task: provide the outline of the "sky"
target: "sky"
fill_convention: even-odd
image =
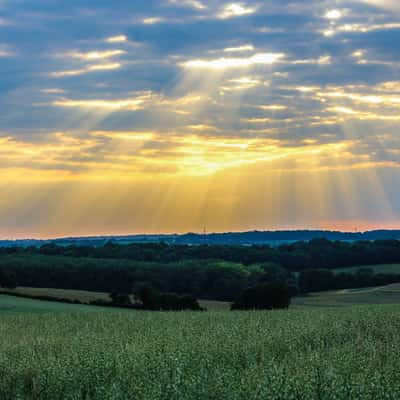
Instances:
[[[209,232],[282,229],[320,229],[361,230],[400,227],[400,4],[398,0],[249,0],[245,1],[211,0],[0,0],[0,238],[47,238],[65,236],[146,233]]]

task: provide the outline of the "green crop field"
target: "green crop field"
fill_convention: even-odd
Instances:
[[[83,311],[87,312],[100,311],[104,311],[109,310],[99,307],[94,307],[83,305],[68,304],[48,301],[35,300],[4,295],[0,295],[0,319],[4,314],[29,313],[38,313],[61,312],[79,312]]]
[[[95,300],[110,300],[109,293],[97,292],[93,292],[77,290],[58,289],[52,288],[44,288],[22,287],[18,287],[15,289],[0,289],[0,293],[18,294],[32,296],[32,297],[43,296],[48,296],[52,297],[65,299],[70,300],[77,300],[84,303],[88,303]]]
[[[159,313],[130,311],[126,312],[104,312],[101,308],[59,304],[1,296],[0,303],[0,400],[49,400],[96,399],[181,400],[316,399],[400,399],[400,340],[400,305],[355,306],[330,308],[296,307],[288,311],[257,312]],[[31,314],[35,307],[41,308],[39,313]]]

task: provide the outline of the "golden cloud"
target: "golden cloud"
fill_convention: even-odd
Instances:
[[[222,70],[236,68],[245,68],[257,65],[270,65],[274,64],[283,58],[284,58],[285,54],[281,53],[259,53],[249,57],[237,58],[226,58],[212,59],[208,60],[200,59],[191,60],[181,63],[184,68],[193,69],[201,69]]]
[[[66,70],[53,72],[49,75],[57,78],[59,77],[76,76],[94,72],[103,71],[107,71],[114,70],[118,69],[122,67],[121,63],[116,62],[114,63],[108,63],[98,64],[87,66],[83,68],[72,70]]]
[[[15,171],[28,168],[34,171],[42,170],[42,177],[45,181],[48,171],[52,177],[55,171],[61,171],[64,178],[74,179],[82,178],[116,177],[127,180],[133,176],[146,176],[149,171],[179,176],[206,175],[232,168],[260,163],[271,169],[282,170],[324,168],[346,168],[352,164],[370,162],[369,158],[352,155],[352,149],[356,142],[349,141],[334,143],[319,143],[315,138],[305,139],[299,144],[283,141],[276,138],[251,138],[221,137],[212,135],[213,127],[203,126],[191,126],[187,130],[195,133],[180,134],[155,132],[130,132],[94,131],[83,137],[65,133],[56,133],[51,135],[48,142],[39,144],[19,141],[10,137],[3,137],[0,142],[0,170]],[[207,136],[202,135],[203,130],[207,132]],[[343,110],[331,110],[337,112]]]
[[[247,5],[243,3],[229,3],[224,6],[219,13],[218,16],[221,19],[226,19],[244,16],[250,15],[256,13],[257,9],[257,7],[252,7]]]

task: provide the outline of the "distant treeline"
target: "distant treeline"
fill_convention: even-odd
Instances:
[[[259,263],[274,263],[290,271],[299,271],[311,268],[326,269],[363,265],[400,263],[400,241],[396,240],[365,241],[353,242],[331,241],[324,239],[315,239],[308,242],[299,242],[273,247],[266,245],[240,246],[226,245],[202,245],[198,246],[182,245],[172,245],[161,243],[118,245],[110,242],[101,247],[89,246],[58,246],[54,244],[47,244],[39,248],[34,247],[26,248],[0,248],[0,254],[33,254],[66,256],[70,257],[112,259],[123,259],[143,262],[162,263],[173,263],[190,260],[220,260],[247,265]]]
[[[11,287],[15,285],[33,287],[72,289],[105,292],[130,293],[141,285],[147,285],[163,293],[187,294],[197,298],[227,301],[234,301],[245,289],[272,282],[284,282],[289,288],[291,295],[301,292],[306,292],[382,285],[400,281],[400,274],[377,274],[369,270],[365,270],[358,273],[334,273],[328,269],[361,265],[400,263],[400,242],[394,240],[386,241],[347,243],[343,242],[331,242],[324,239],[318,239],[311,241],[284,245],[274,248],[267,246],[184,246],[161,244],[142,244],[120,245],[110,243],[100,247],[69,246],[65,247],[48,244],[38,248],[0,248],[0,286]]]
[[[303,271],[298,275],[297,286],[301,293],[307,293],[333,290],[372,287],[381,286],[400,282],[400,267],[399,269],[399,273],[375,273],[374,270],[365,267],[353,272],[344,272],[336,273],[330,270],[307,270]]]
[[[85,258],[58,256],[48,256],[27,254],[0,256],[0,286],[10,286],[14,283],[19,286],[84,290],[103,292],[131,293],[133,288],[142,285],[149,285],[162,292],[168,293],[189,294],[199,298],[226,301],[234,300],[246,288],[267,280],[287,279],[288,273],[281,268],[271,265],[244,266],[240,264],[231,263],[220,261],[185,261],[173,263],[149,263],[126,260]],[[7,285],[1,283],[1,275],[7,280]],[[285,276],[275,276],[281,274]]]
[[[378,230],[363,232],[349,232],[318,230],[290,230],[288,231],[281,230],[277,231],[258,231],[236,232],[213,233],[203,234],[194,233],[180,234],[152,234],[113,236],[73,237],[48,240],[31,239],[11,240],[0,240],[0,247],[23,247],[34,246],[38,247],[49,243],[53,243],[62,246],[76,245],[83,246],[101,246],[110,241],[120,244],[143,243],[164,243],[180,245],[200,245],[204,244],[213,245],[256,245],[267,244],[278,245],[281,243],[286,243],[302,241],[309,241],[318,238],[324,238],[333,241],[366,241],[395,239],[400,240],[400,230]]]

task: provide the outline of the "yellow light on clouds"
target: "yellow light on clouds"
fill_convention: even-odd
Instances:
[[[147,96],[138,97],[138,98],[118,100],[73,100],[67,99],[57,100],[52,103],[55,106],[59,107],[80,108],[104,109],[113,111],[125,109],[130,110],[137,110],[142,109],[145,102],[149,100],[151,96],[147,94]]]
[[[79,59],[88,61],[106,59],[122,55],[126,53],[125,51],[121,50],[107,50],[105,51],[93,51],[85,53],[77,52],[68,53],[71,57]]]
[[[79,69],[72,70],[68,70],[52,72],[49,76],[55,77],[59,77],[74,76],[100,71],[106,71],[115,70],[121,68],[122,64],[120,63],[103,63],[105,64],[100,64],[92,65]]]
[[[160,17],[151,17],[147,18],[144,18],[142,21],[143,24],[148,25],[153,25],[161,23],[165,20],[164,19]]]
[[[282,53],[259,53],[250,57],[244,58],[223,58],[210,60],[206,60],[200,59],[187,61],[181,64],[184,68],[195,69],[203,69],[222,70],[236,68],[245,68],[257,65],[271,65],[277,62],[283,58],[286,55]]]
[[[224,52],[243,52],[252,51],[254,50],[254,46],[252,45],[242,45],[244,46],[232,47],[226,48],[225,47]]]
[[[365,51],[363,50],[358,50],[354,52],[353,51],[352,56],[355,58],[360,58],[364,56],[365,55]]]
[[[325,17],[326,19],[335,20],[342,18],[343,15],[341,11],[339,10],[335,9],[326,12]]]
[[[244,16],[254,14],[257,10],[258,9],[254,7],[250,7],[243,3],[232,3],[225,5],[219,14],[219,18],[223,19],[227,19],[231,18]]]
[[[106,39],[106,42],[111,43],[120,43],[127,42],[128,40],[128,38],[124,35],[116,35],[118,36],[113,36]]]

